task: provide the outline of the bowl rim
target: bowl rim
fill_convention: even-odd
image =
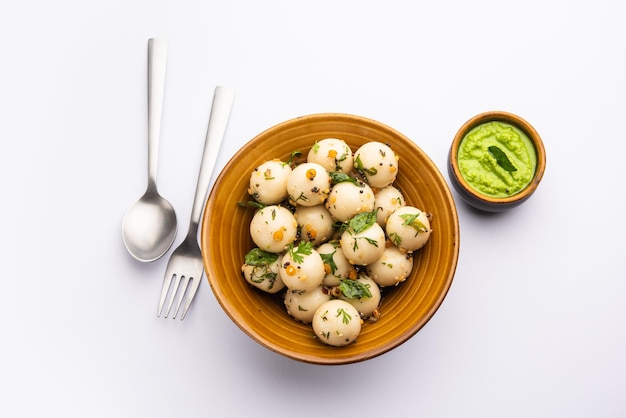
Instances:
[[[357,123],[364,126],[373,127],[387,131],[406,142],[409,147],[414,149],[422,155],[427,161],[439,183],[443,188],[442,192],[445,202],[452,212],[450,216],[451,221],[452,251],[450,258],[450,264],[446,276],[442,280],[442,288],[431,308],[405,334],[366,352],[345,356],[338,352],[336,357],[329,358],[287,349],[272,342],[245,326],[239,313],[235,310],[214,276],[214,272],[204,250],[208,244],[207,232],[209,223],[209,216],[203,217],[200,236],[206,275],[213,293],[222,309],[238,328],[256,342],[267,349],[290,359],[312,364],[327,365],[335,365],[350,364],[367,360],[381,355],[397,347],[410,339],[429,322],[441,306],[451,287],[457,268],[460,248],[459,220],[455,201],[452,195],[451,191],[440,170],[426,153],[412,140],[395,129],[385,124],[366,117],[343,113],[317,113],[297,117],[280,122],[268,128],[256,135],[242,146],[228,161],[216,179],[215,185],[218,185],[223,178],[233,168],[237,158],[240,154],[250,152],[258,141],[271,137],[274,133],[287,129],[303,122],[325,121]],[[210,211],[216,200],[214,196],[217,187],[213,187],[208,197],[205,213]]]
[[[472,198],[490,205],[506,206],[514,203],[523,201],[529,197],[537,188],[544,174],[546,166],[546,156],[544,144],[539,134],[533,126],[523,118],[513,113],[499,110],[482,112],[474,116],[465,122],[456,133],[451,146],[449,156],[449,166],[452,171],[456,181]],[[537,163],[533,177],[527,186],[519,192],[510,196],[504,197],[494,197],[483,194],[472,187],[466,182],[458,167],[458,152],[460,144],[467,133],[472,129],[481,124],[493,121],[506,122],[516,127],[524,132],[529,138],[533,144],[537,155]]]

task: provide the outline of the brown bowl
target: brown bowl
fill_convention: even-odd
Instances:
[[[215,296],[226,313],[241,330],[266,348],[290,358],[313,364],[345,364],[366,360],[382,354],[405,342],[426,324],[442,303],[452,282],[456,268],[459,249],[459,228],[456,208],[448,186],[437,168],[425,153],[408,138],[386,125],[363,117],[341,114],[316,114],[293,119],[279,124],[259,134],[234,155],[218,177],[208,199],[202,224],[200,239],[206,274]],[[297,322],[288,315],[281,296],[272,296],[249,286],[241,275],[241,267],[246,253],[253,248],[249,227],[254,209],[240,207],[237,203],[249,201],[249,176],[255,167],[268,160],[278,158],[286,161],[293,151],[299,150],[305,156],[316,141],[328,137],[342,138],[355,150],[364,143],[375,140],[388,143],[399,156],[399,174],[395,185],[402,190],[407,203],[433,214],[432,224],[433,234],[425,247],[415,253],[414,267],[411,276],[397,287],[383,290],[380,319],[374,323],[365,323],[356,343],[343,347],[333,347],[325,345],[315,338],[311,326]]]
[[[501,111],[489,111],[475,116],[466,122],[458,131],[454,138],[450,149],[447,166],[451,183],[463,200],[472,206],[481,210],[491,212],[501,212],[518,206],[525,202],[536,190],[543,176],[546,165],[546,155],[543,143],[538,133],[526,120],[512,113]],[[459,168],[458,154],[461,143],[468,132],[480,125],[492,121],[504,122],[516,127],[528,136],[534,147],[537,161],[533,176],[530,181],[521,191],[506,197],[495,197],[487,195],[474,188],[464,179]]]

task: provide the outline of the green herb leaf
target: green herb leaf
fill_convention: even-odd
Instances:
[[[330,174],[331,180],[333,185],[336,184],[343,182],[349,182],[354,184],[358,186],[360,186],[359,182],[354,178],[349,176],[348,174],[341,172],[337,171],[335,172],[331,172]]]
[[[267,206],[266,204],[263,204],[256,201],[249,201],[247,202],[238,202],[238,206],[245,207],[252,207],[256,208],[261,209]]]
[[[496,160],[498,165],[502,167],[505,171],[510,172],[518,171],[517,169],[510,161],[505,153],[498,147],[493,145],[488,147],[489,152],[491,153]]]
[[[401,246],[402,238],[398,234],[394,232],[395,233],[391,233],[389,237],[390,237],[395,245],[399,247]]]
[[[345,324],[349,324],[349,323],[352,318],[352,316],[342,308],[338,308],[336,317],[342,317],[342,322]]]
[[[301,241],[296,248],[292,243],[288,250],[289,253],[294,262],[298,263],[302,263],[304,260],[304,255],[308,255],[312,254],[313,249],[313,245],[311,242],[307,242]]]
[[[335,262],[333,257],[336,252],[336,251],[331,252],[333,253],[326,254],[320,253],[320,255],[325,265],[329,265],[332,274],[334,274],[338,267],[337,266]]]
[[[263,266],[271,264],[275,262],[278,258],[278,254],[267,252],[258,248],[254,248],[248,252],[245,256],[245,264],[253,266]]]
[[[341,169],[341,162],[345,161],[347,158],[350,151],[349,148],[346,148],[345,152],[339,158],[335,158],[335,167],[336,171],[340,171]]]
[[[367,212],[359,213],[349,220],[349,227],[357,234],[364,231],[376,223],[377,215],[377,209],[371,212]]]
[[[293,164],[295,159],[298,158],[302,155],[301,151],[297,150],[291,153],[290,157],[287,162],[287,165],[289,165]]]
[[[354,164],[355,168],[359,171],[367,174],[371,176],[373,176],[377,174],[377,170],[375,167],[367,168],[364,167],[359,155],[358,154],[354,162]]]
[[[428,228],[418,219],[420,213],[415,214],[411,214],[407,213],[408,214],[400,214],[400,218],[404,219],[403,225],[413,227],[416,231],[421,232],[427,232]]]
[[[378,247],[378,241],[374,239],[367,237],[358,237],[364,239],[371,245]]]
[[[339,287],[343,295],[348,298],[359,299],[366,297],[371,299],[372,295],[368,286],[356,280],[345,279],[340,281]]]

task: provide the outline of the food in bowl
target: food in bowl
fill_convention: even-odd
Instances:
[[[477,191],[486,195],[494,197],[507,197],[520,192],[530,183],[535,172],[537,164],[537,155],[533,144],[527,135],[521,130],[510,123],[499,121],[489,121],[477,125],[464,135],[459,145],[458,154],[458,165],[460,173],[468,184]]]
[[[284,162],[277,158],[264,162],[251,173],[249,194],[253,200],[239,203],[243,207],[256,209],[250,224],[250,234],[255,246],[246,255],[241,268],[244,279],[257,289],[273,294],[285,288],[284,301],[287,313],[299,322],[311,323],[316,339],[332,346],[344,346],[356,341],[364,319],[378,318],[382,287],[397,286],[409,277],[413,264],[413,252],[425,246],[431,234],[430,215],[413,206],[405,206],[401,192],[392,185],[398,175],[399,157],[389,145],[375,141],[366,142],[353,153],[342,139],[325,138],[312,144],[305,161],[298,162],[294,157]],[[285,201],[266,205],[268,196],[286,196]],[[275,181],[274,171],[288,174],[285,180]],[[300,150],[294,150],[291,157],[301,155]],[[381,196],[376,197],[379,190],[383,191]],[[341,259],[340,267],[334,262]]]
[[[267,128],[248,141],[231,157],[218,176],[207,200],[200,233],[200,240],[206,276],[214,296],[225,314],[237,328],[265,349],[290,359],[313,364],[328,365],[349,364],[368,360],[386,353],[407,342],[432,321],[437,311],[445,307],[446,295],[452,284],[458,260],[460,242],[458,217],[454,200],[446,181],[437,167],[426,153],[416,144],[421,138],[412,139],[383,123],[362,116],[333,113],[324,113],[297,117]],[[431,221],[433,232],[426,246],[414,254],[410,277],[400,286],[387,286],[379,305],[383,313],[372,327],[367,320],[358,336],[358,342],[338,348],[320,342],[314,337],[311,325],[293,319],[286,312],[282,291],[273,295],[250,288],[248,282],[241,279],[241,263],[254,244],[251,239],[249,227],[254,210],[236,210],[238,202],[250,200],[248,174],[265,161],[278,157],[284,161],[288,161],[293,150],[305,150],[318,140],[332,138],[342,138],[354,151],[367,142],[375,140],[388,144],[402,157],[402,165],[394,184],[401,192],[406,204],[425,208],[437,215]],[[338,266],[342,263],[338,257],[335,261]]]

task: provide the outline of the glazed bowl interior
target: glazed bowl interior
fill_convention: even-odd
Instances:
[[[451,182],[456,190],[467,203],[479,209],[495,212],[503,211],[517,206],[526,201],[536,190],[543,176],[546,165],[546,155],[544,146],[540,136],[531,124],[521,117],[509,112],[501,111],[490,111],[476,115],[463,124],[454,137],[450,150],[448,161],[448,169]],[[468,184],[461,174],[458,163],[458,154],[460,145],[466,134],[479,125],[492,121],[503,122],[513,125],[525,133],[533,144],[537,158],[536,168],[530,183],[517,193],[506,197],[496,197],[488,196],[477,191]]]
[[[459,228],[456,208],[449,189],[440,172],[426,154],[408,138],[388,126],[366,118],[342,114],[318,114],[298,118],[281,123],[259,134],[234,155],[217,178],[206,205],[200,238],[206,274],[214,294],[224,311],[240,329],[264,347],[292,359],[315,364],[344,364],[366,360],[382,354],[405,342],[426,324],[442,303],[452,282],[457,264],[459,245]],[[385,288],[380,309],[381,317],[376,323],[365,323],[356,342],[345,347],[333,347],[325,345],[315,338],[311,326],[297,322],[288,315],[281,295],[270,295],[250,286],[240,275],[245,255],[254,245],[250,237],[249,225],[255,209],[242,207],[238,203],[248,201],[249,176],[255,167],[268,160],[278,158],[286,161],[294,151],[300,151],[304,157],[316,141],[328,137],[342,138],[354,150],[366,142],[377,141],[388,143],[400,157],[398,178],[395,184],[403,193],[407,203],[431,213],[433,233],[427,245],[415,254],[413,272],[407,280],[394,288]]]

